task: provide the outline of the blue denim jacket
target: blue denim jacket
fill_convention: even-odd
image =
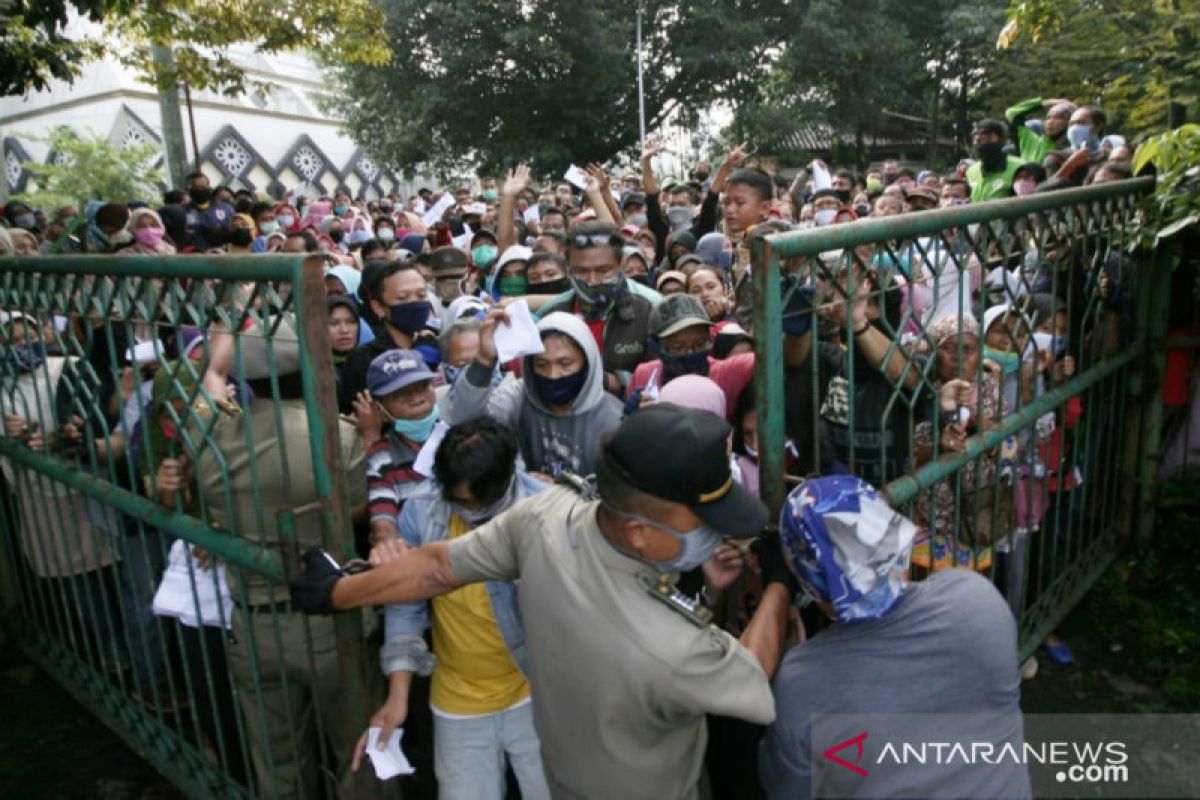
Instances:
[[[381,668],[385,675],[404,670],[427,676],[432,672],[435,662],[423,639],[423,633],[429,624],[429,601],[388,605],[385,609],[385,638],[380,654]],[[413,547],[447,539],[451,507],[442,497],[439,485],[430,482],[420,493],[408,499],[398,519],[399,536]],[[526,637],[519,615],[516,587],[514,583],[489,581],[486,585],[499,630],[516,664],[526,676],[530,675]],[[518,502],[548,488],[549,485],[518,470]]]

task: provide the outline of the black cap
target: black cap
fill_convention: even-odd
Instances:
[[[467,272],[467,258],[466,253],[453,246],[443,246],[434,249],[430,255],[430,263],[435,278],[461,277]]]
[[[626,195],[621,204],[622,211],[626,209],[631,205],[644,206],[646,205],[646,198],[643,193],[633,192]]]
[[[768,523],[768,513],[762,503],[733,480],[727,448],[732,429],[725,420],[710,412],[686,408],[660,401],[637,411],[621,422],[605,446],[603,456],[621,478],[633,488],[660,499],[685,505],[711,528],[726,538],[746,539],[758,536]]]

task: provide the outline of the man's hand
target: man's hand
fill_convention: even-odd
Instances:
[[[784,559],[780,537],[777,531],[771,530],[753,541],[751,545],[751,551],[757,560],[762,577],[763,589],[771,583],[782,583],[787,589],[790,596],[799,592],[800,588],[797,580],[787,565]]]
[[[748,142],[743,142],[729,152],[725,157],[721,166],[725,168],[734,168],[739,166],[745,161],[749,154],[747,150]]]
[[[656,138],[650,138],[646,143],[643,149],[641,160],[646,163],[655,156],[662,152],[665,148],[661,141]]]
[[[186,455],[181,455],[177,458],[166,458],[160,464],[155,477],[155,483],[157,490],[161,493],[172,493],[185,489],[191,478],[190,461]]]
[[[407,713],[407,693],[397,697],[390,694],[387,701],[372,715],[367,728],[376,727],[381,728],[378,740],[378,746],[380,750],[385,749],[388,742],[396,729],[404,724]],[[351,767],[352,773],[357,771],[365,754],[368,742],[369,732],[365,730],[356,745]]]
[[[304,613],[322,615],[332,614],[337,611],[332,601],[332,594],[337,583],[344,575],[340,568],[329,554],[319,548],[311,548],[303,554],[304,571],[290,585],[292,603]]]
[[[368,391],[362,390],[354,399],[353,404],[355,420],[364,448],[370,448],[382,437],[383,417]]]
[[[745,565],[744,558],[738,549],[727,544],[720,544],[711,558],[702,565],[707,589],[711,595],[718,595],[731,585],[741,574]]]
[[[490,368],[494,366],[498,357],[495,341],[496,326],[502,323],[508,325],[512,323],[506,311],[502,308],[494,308],[484,317],[479,327],[479,347],[476,358],[477,362]]]
[[[369,563],[374,567],[396,559],[410,548],[407,542],[399,537],[397,528],[394,522],[376,522],[371,525],[371,548],[368,559]]]
[[[501,194],[514,197],[518,195],[529,185],[530,171],[529,165],[525,163],[521,163],[514,168],[508,171],[506,179],[502,186]]]
[[[589,175],[595,177],[600,190],[604,191],[608,191],[610,187],[610,177],[600,164],[594,162],[587,165],[586,170]]]
[[[960,407],[973,405],[973,395],[974,385],[969,381],[962,379],[953,379],[943,384],[939,391],[939,402],[941,410],[944,414],[955,414]]]

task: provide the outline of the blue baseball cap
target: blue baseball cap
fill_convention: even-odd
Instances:
[[[377,356],[370,364],[367,375],[367,388],[372,395],[378,397],[389,395],[415,383],[432,380],[435,376],[426,364],[423,355],[417,351],[404,349],[394,349]]]

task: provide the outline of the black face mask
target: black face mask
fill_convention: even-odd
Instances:
[[[210,202],[212,196],[212,192],[211,188],[195,187],[188,190],[189,197],[193,204],[198,205],[204,205]]]
[[[885,185],[890,185],[896,181],[898,174],[891,172],[885,172],[882,176]]]
[[[251,244],[253,240],[252,232],[248,229],[242,228],[228,230],[227,239],[229,243],[238,246],[247,246]]]
[[[630,280],[634,281],[644,286],[650,287],[650,280],[648,275],[638,274],[636,275],[627,275],[626,277]]]
[[[530,295],[557,295],[571,290],[572,286],[570,280],[566,277],[538,283],[528,283],[526,293]]]
[[[834,190],[834,195],[839,199],[840,204],[845,205],[849,203],[851,199],[851,194],[849,190]]]
[[[329,231],[328,235],[332,241],[339,244],[343,241],[345,233],[343,229],[335,229]]]
[[[1003,144],[999,142],[992,142],[975,145],[974,149],[981,163],[984,172],[988,173],[1001,171],[1004,167],[1006,162],[1006,156],[1003,149]]]

